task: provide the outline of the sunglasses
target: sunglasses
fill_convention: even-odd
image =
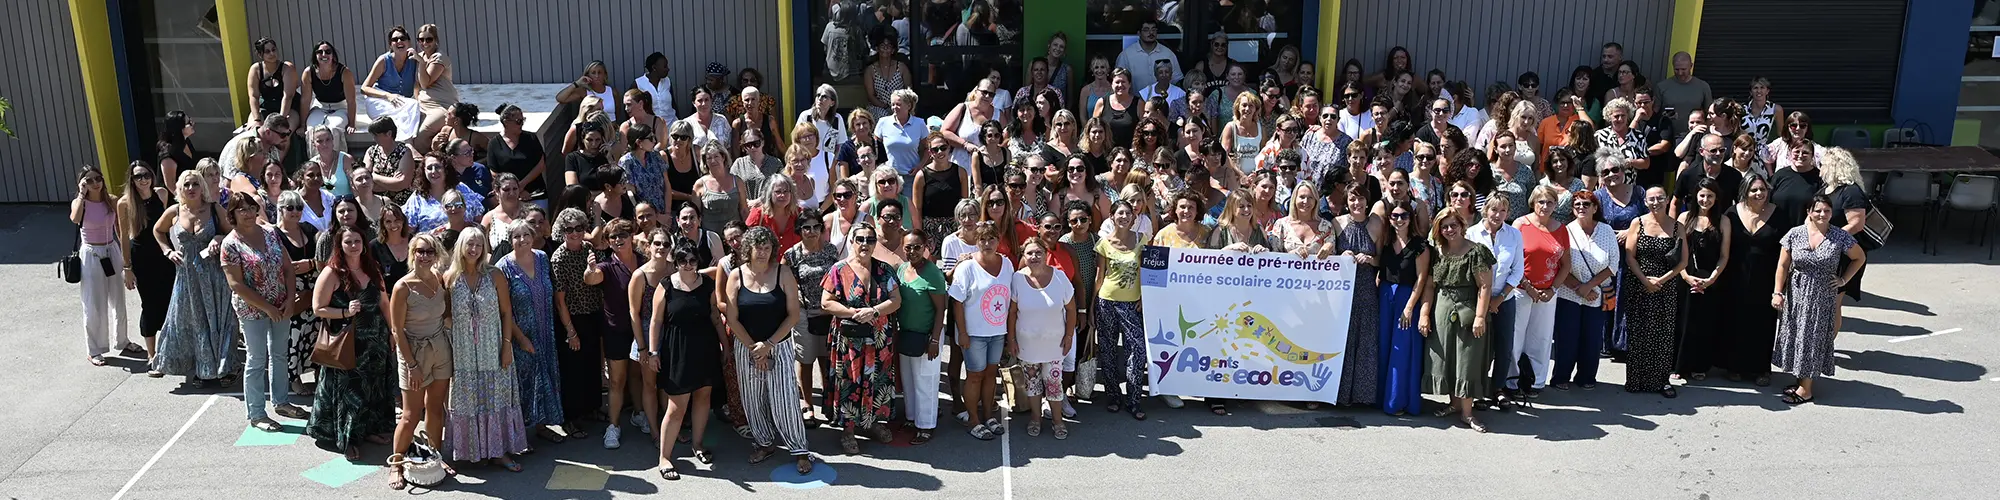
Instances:
[[[438,254],[438,252],[435,248],[429,247],[420,247],[412,250],[412,254],[420,256],[434,256]]]
[[[1347,93],[1342,96],[1343,99],[1358,99],[1363,97],[1363,94],[1359,93]]]
[[[1006,186],[1009,189],[1024,189],[1027,185],[1024,181],[1019,183],[1007,183]]]
[[[1530,89],[1539,88],[1539,83],[1530,82],[1520,84],[1521,87],[1525,89]]]
[[[992,207],[1005,207],[1009,203],[1005,200],[999,199],[994,200],[990,200],[987,202],[987,206]]]
[[[457,201],[444,204],[444,208],[454,210],[462,210],[466,207],[466,203],[461,201]]]
[[[664,248],[669,246],[668,242],[664,240],[659,240],[650,242],[650,246],[657,248]]]
[[[1407,220],[1410,214],[1407,212],[1393,212],[1388,215],[1391,220]]]
[[[757,140],[751,140],[753,141],[748,141],[741,144],[741,147],[746,148],[760,148],[762,143]]]
[[[826,228],[822,225],[818,224],[814,224],[812,225],[803,225],[798,227],[798,232],[816,231],[822,231]]]
[[[150,172],[142,171],[137,171],[132,174],[136,181],[150,182],[154,181]]]
[[[920,251],[925,247],[921,244],[916,244],[906,244],[901,247],[910,253],[914,253]]]
[[[1068,224],[1060,223],[1049,223],[1042,226],[1043,230],[1062,231],[1067,232],[1070,227]]]
[[[329,55],[334,54],[334,51],[329,49],[322,49],[318,50],[314,50],[314,54],[319,55]]]
[[[1090,219],[1087,217],[1079,217],[1075,218],[1072,218],[1067,221],[1074,226],[1081,226],[1089,223]]]
[[[928,150],[933,153],[940,153],[945,152],[949,150],[949,148],[945,146],[931,146]]]
[[[1469,198],[1472,196],[1471,193],[1463,192],[1453,192],[1449,194],[1449,197],[1454,199],[1461,198]]]
[[[837,192],[830,195],[837,199],[852,199],[856,197],[855,193],[851,192]]]
[[[402,35],[397,35],[389,37],[389,41],[394,42],[405,42],[409,41],[409,37]]]
[[[1573,202],[1573,206],[1577,208],[1585,208],[1595,206],[1595,202],[1591,201],[1577,201]]]
[[[876,184],[879,186],[887,186],[892,185],[896,183],[896,179],[890,178],[876,180]]]
[[[418,40],[420,42],[427,43],[436,41],[436,37],[419,37]]]
[[[878,242],[878,238],[871,236],[865,236],[859,237],[852,238],[852,241],[857,244],[863,246],[872,246]]]
[[[677,141],[691,141],[694,137],[687,135],[675,134],[677,135],[670,135],[670,139]]]
[[[561,234],[586,233],[590,230],[586,227],[580,226],[574,226],[560,229]]]
[[[879,219],[893,221],[901,221],[903,218],[902,214],[898,213],[885,213],[878,216]]]
[[[302,206],[283,206],[279,209],[286,212],[302,212],[305,208]]]
[[[1449,108],[1433,108],[1432,111],[1435,114],[1441,114],[1439,115],[1445,114],[1450,112]]]

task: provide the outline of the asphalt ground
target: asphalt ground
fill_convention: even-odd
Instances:
[[[1027,436],[1019,419],[1002,440],[979,442],[945,421],[936,440],[919,448],[864,442],[861,456],[838,455],[838,434],[826,428],[810,432],[821,472],[799,479],[782,456],[760,465],[745,464],[749,444],[718,424],[710,432],[717,463],[706,466],[681,458],[682,481],[666,482],[654,473],[656,447],[630,427],[620,450],[604,450],[597,437],[555,445],[539,441],[519,474],[479,465],[458,465],[463,475],[436,490],[390,491],[382,467],[386,446],[364,446],[365,464],[352,465],[303,436],[248,432],[239,390],[190,391],[173,378],[147,378],[139,361],[114,358],[112,366],[92,367],[84,359],[77,288],[57,280],[52,263],[65,253],[70,230],[55,206],[0,206],[0,395],[0,497],[28,499],[391,498],[627,498],[657,495],[670,498],[765,496],[840,500],[901,496],[932,498],[1350,498],[1423,496],[1449,498],[1995,498],[2000,397],[2000,349],[1992,340],[2000,310],[1992,290],[2000,269],[1954,227],[1938,256],[1921,255],[1911,237],[1871,254],[1864,302],[1849,305],[1838,347],[1839,374],[1820,382],[1816,403],[1790,408],[1775,395],[1787,377],[1767,389],[1716,378],[1681,388],[1678,400],[1622,392],[1623,365],[1606,364],[1596,390],[1548,391],[1532,409],[1480,415],[1493,432],[1483,435],[1429,416],[1393,417],[1372,409],[1333,408],[1311,411],[1290,403],[1238,403],[1227,417],[1212,415],[1198,404],[1171,411],[1152,401],[1147,422],[1081,404],[1067,441]]]

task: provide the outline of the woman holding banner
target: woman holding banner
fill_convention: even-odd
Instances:
[[[1419,379],[1424,363],[1419,333],[1415,328],[1419,301],[1411,300],[1414,294],[1429,277],[1431,257],[1423,236],[1416,228],[1421,214],[1411,200],[1406,198],[1386,204],[1386,217],[1389,229],[1380,247],[1381,271],[1378,355],[1381,359],[1377,372],[1384,411],[1391,415],[1413,414],[1420,411],[1422,402]],[[1393,171],[1392,176],[1401,176]]]
[[[1267,239],[1265,231],[1259,228],[1251,191],[1244,189],[1238,189],[1227,195],[1224,209],[1217,225],[1208,235],[1202,248],[1251,253],[1260,253],[1269,250],[1283,251],[1282,247]],[[1211,397],[1206,399],[1209,409],[1218,416],[1227,416],[1226,399]]]
[[[1486,337],[1491,295],[1483,292],[1491,289],[1496,259],[1488,248],[1466,238],[1467,228],[1472,225],[1472,213],[1451,206],[1438,216],[1432,227],[1431,238],[1438,245],[1431,253],[1430,269],[1425,286],[1419,328],[1425,335],[1427,373],[1424,385],[1426,393],[1450,396],[1450,406],[1433,413],[1437,417],[1446,417],[1456,411],[1464,423],[1477,432],[1486,433],[1488,428],[1472,416],[1473,399],[1490,393],[1487,365],[1491,358],[1489,341]]]

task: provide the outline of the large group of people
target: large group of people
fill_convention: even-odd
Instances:
[[[421,438],[460,465],[476,461],[519,472],[518,455],[598,433],[604,448],[620,448],[634,430],[657,448],[661,478],[679,479],[674,443],[692,443],[692,460],[709,464],[708,414],[751,442],[750,463],[788,454],[803,474],[814,468],[807,430],[837,428],[843,454],[910,428],[910,445],[937,439],[941,418],[983,441],[1008,432],[1000,411],[1027,412],[1025,434],[1068,438],[1080,396],[1143,421],[1150,406],[1137,255],[1145,245],[1352,258],[1359,270],[1337,404],[1456,418],[1484,433],[1475,409],[1505,410],[1546,390],[1595,389],[1602,357],[1627,364],[1625,390],[1676,397],[1676,384],[1700,383],[1713,372],[1766,387],[1775,367],[1795,380],[1781,395],[1788,404],[1812,402],[1815,378],[1831,375],[1842,295],[1859,298],[1861,219],[1869,205],[1850,153],[1814,144],[1804,112],[1779,113],[1762,79],[1746,101],[1713,97],[1680,53],[1670,78],[1648,83],[1617,44],[1604,44],[1601,64],[1576,68],[1569,86],[1545,96],[1535,73],[1479,95],[1466,83],[1416,76],[1414,54],[1398,47],[1376,71],[1350,59],[1323,89],[1298,71],[1251,76],[1220,52],[1187,68],[1146,37],[1124,54],[1092,54],[1084,82],[1038,58],[1010,110],[994,106],[999,80],[985,78],[933,128],[916,115],[917,93],[884,87],[909,69],[871,66],[869,106],[842,111],[830,86],[790,124],[753,84],[732,91],[711,63],[707,81],[676,96],[664,56],[649,57],[622,101],[600,61],[556,98],[581,110],[559,145],[523,132],[520,108],[502,106],[500,134],[472,131],[478,110],[457,100],[437,25],[423,25],[413,51],[405,28],[388,30],[389,50],[358,80],[323,41],[304,70],[278,58],[276,41],[260,41],[252,79],[259,112],[218,158],[196,157],[185,115],[170,115],[154,161],[132,162],[125,186],[109,187],[99,169],[83,169],[69,216],[80,228],[87,357],[100,366],[113,349],[147,360],[150,373],[213,388],[240,376],[250,425],[277,430],[268,413],[304,420],[320,445],[359,461],[363,442],[390,446],[392,465]],[[315,343],[330,335],[352,335],[352,368],[315,364]],[[142,345],[127,341],[123,290],[139,291]],[[340,144],[357,125],[374,138],[357,157]],[[372,123],[352,124],[357,99],[368,99]],[[1238,403],[1209,397],[1204,406],[1219,416]],[[1424,394],[1447,397],[1450,404],[1425,409]]]

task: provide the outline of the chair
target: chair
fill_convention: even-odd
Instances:
[[[1891,128],[1884,131],[1882,137],[1882,147],[1889,148],[1898,147],[1917,146],[1921,145],[1921,140],[1920,136],[1916,130],[1911,128]]]
[[[1982,222],[1979,226],[1979,243],[1989,248],[1989,260],[1993,259],[1993,246],[1989,236],[1995,213],[2000,211],[2000,177],[1964,174],[1954,177],[1949,193],[1942,206],[1945,218],[1952,212],[1974,212],[1982,215]],[[1973,238],[1968,235],[1968,243]]]
[[[1836,147],[1840,147],[1852,150],[1869,148],[1873,147],[1873,142],[1866,129],[1854,127],[1835,127],[1829,137],[1829,144]]]
[[[1878,207],[1889,208],[1917,208],[1920,214],[1919,237],[1928,251],[1932,240],[1928,237],[1929,217],[1933,205],[1929,174],[1921,172],[1899,172],[1888,173],[1876,203]]]

